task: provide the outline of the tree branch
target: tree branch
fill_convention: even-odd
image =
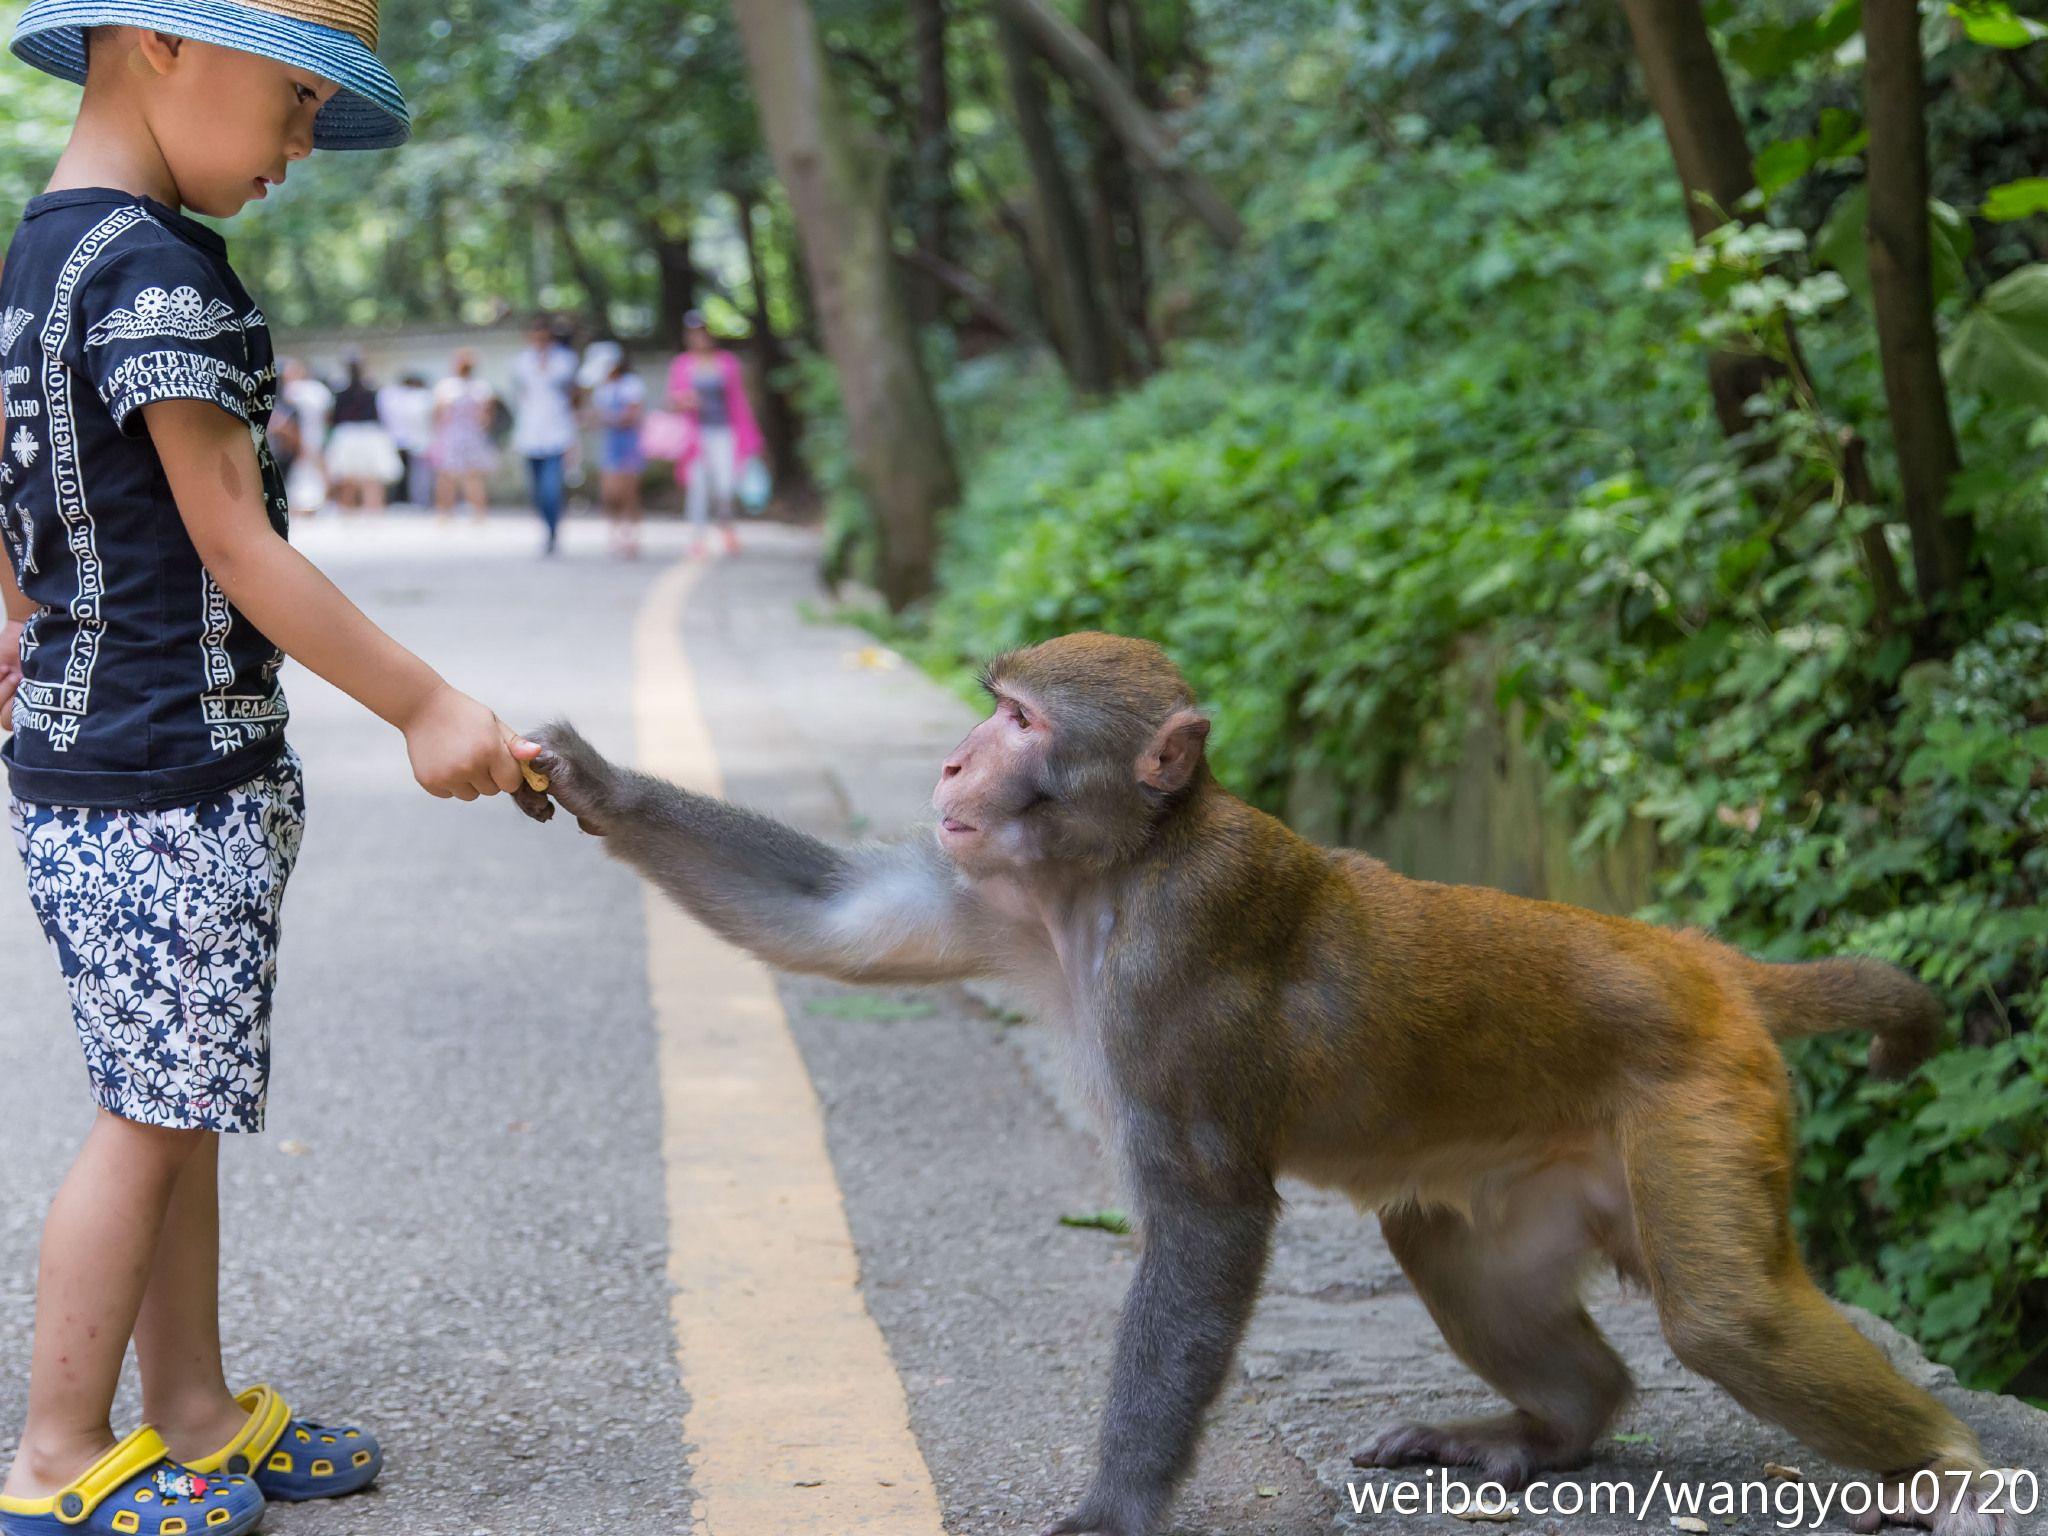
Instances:
[[[1207,179],[1190,167],[1154,117],[1145,109],[1120,71],[1083,33],[1044,0],[995,0],[996,7],[1029,37],[1034,47],[1072,83],[1087,93],[1103,119],[1139,160],[1160,176],[1224,246],[1234,246],[1244,238],[1243,222]]]

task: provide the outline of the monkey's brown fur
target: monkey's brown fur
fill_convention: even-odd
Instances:
[[[1940,1013],[1926,989],[1869,960],[1763,965],[1707,937],[1481,889],[1410,880],[1362,853],[1316,847],[1228,792],[1209,773],[1192,692],[1157,646],[1114,636],[1078,633],[997,658],[983,678],[998,706],[946,764],[937,793],[944,859],[916,848],[862,864],[761,819],[610,768],[561,727],[542,733],[563,802],[712,926],[778,963],[869,981],[1005,973],[1025,982],[1065,1026],[1135,1188],[1146,1250],[1119,1332],[1099,1475],[1081,1510],[1053,1530],[1139,1536],[1160,1519],[1256,1294],[1283,1172],[1342,1189],[1379,1213],[1390,1245],[1457,1354],[1514,1406],[1496,1419],[1385,1429],[1358,1455],[1361,1465],[1427,1460],[1475,1465],[1510,1482],[1585,1459],[1629,1391],[1629,1376],[1578,1300],[1582,1272],[1601,1257],[1648,1286],[1678,1358],[1833,1460],[1889,1475],[1984,1468],[1973,1432],[1895,1370],[1814,1287],[1797,1254],[1787,1214],[1795,1152],[1791,1095],[1775,1039],[1850,1027],[1874,1030],[1873,1065],[1900,1072],[1936,1039]],[[1934,1522],[1948,1536],[2007,1530],[1969,1501]]]

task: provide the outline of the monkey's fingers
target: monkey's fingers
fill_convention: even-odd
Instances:
[[[527,775],[527,782],[513,792],[511,797],[515,805],[527,816],[537,822],[545,823],[551,820],[555,813],[555,804],[543,791],[547,783],[543,776],[540,786],[536,787],[532,782],[533,775]]]

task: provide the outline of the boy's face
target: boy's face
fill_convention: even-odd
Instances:
[[[312,153],[314,116],[339,87],[306,69],[238,50],[145,32],[139,51],[146,83],[145,114],[184,205],[209,217],[229,217],[285,179],[289,164]]]

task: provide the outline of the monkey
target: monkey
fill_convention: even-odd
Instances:
[[[1131,1192],[1141,1256],[1118,1319],[1094,1467],[1079,1504],[1045,1536],[1150,1536],[1162,1526],[1262,1286],[1285,1174],[1341,1190],[1378,1216],[1389,1246],[1455,1354],[1510,1404],[1498,1417],[1381,1428],[1353,1458],[1360,1466],[1464,1465],[1508,1486],[1585,1461],[1633,1388],[1628,1371],[1580,1302],[1581,1275],[1601,1259],[1647,1288],[1676,1358],[1828,1458],[1890,1481],[1934,1471],[1950,1504],[1903,1516],[1944,1536],[2011,1536],[1974,1432],[1905,1378],[1815,1288],[1789,1226],[1794,1108],[1778,1040],[1850,1027],[1874,1033],[1873,1069],[1906,1071],[1939,1040],[1942,1011],[1924,986],[1876,960],[1760,963],[1709,937],[1475,887],[1410,880],[1363,852],[1313,845],[1223,787],[1208,765],[1209,717],[1166,652],[1146,640],[1083,631],[1002,653],[979,676],[991,708],[940,766],[929,835],[838,848],[758,813],[613,764],[563,722],[533,732],[552,796],[621,860],[723,937],[773,965],[865,984],[1008,977],[1057,1025]]]

